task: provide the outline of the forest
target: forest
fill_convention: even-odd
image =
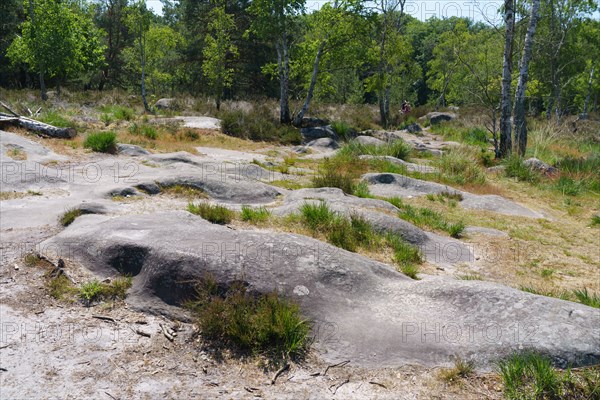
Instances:
[[[182,94],[212,99],[219,110],[222,100],[276,98],[279,102],[279,122],[298,126],[314,101],[323,104],[376,104],[381,127],[398,125],[397,110],[404,99],[417,107],[473,107],[487,117],[485,124],[496,144],[497,157],[510,150],[510,119],[514,109],[515,146],[519,146],[519,126],[525,115],[559,121],[566,115],[579,115],[583,119],[599,109],[600,77],[597,64],[600,57],[600,22],[597,18],[598,5],[592,0],[535,0],[531,2],[507,0],[498,11],[502,25],[456,17],[419,20],[405,13],[406,0],[337,0],[322,4],[319,9],[308,9],[305,0],[258,0],[250,1],[162,0],[162,16],[153,12],[143,0],[5,0],[0,6],[0,86],[7,88],[38,88],[43,100],[49,87],[60,96],[62,86],[75,91],[100,91],[116,88],[139,95],[147,113],[152,111],[150,100]]]

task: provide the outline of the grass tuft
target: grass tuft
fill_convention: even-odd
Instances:
[[[59,218],[59,223],[63,226],[67,226],[71,224],[76,218],[82,215],[82,211],[80,209],[72,208],[73,209],[69,209],[62,214]]]
[[[198,204],[188,203],[188,210],[189,212],[200,216],[204,219],[212,223],[224,225],[230,223],[234,216],[234,212],[225,207],[218,205],[213,205],[206,202],[203,202]]]
[[[298,306],[290,301],[283,298],[276,292],[265,294],[250,294],[242,282],[235,282],[228,287],[219,286],[212,278],[207,278],[197,285],[197,293],[195,299],[185,305],[192,310],[204,336],[220,344],[224,343],[236,345],[239,349],[270,356],[280,359],[282,354],[285,358],[295,358],[304,354],[310,343],[310,323],[302,317]]]
[[[90,133],[86,138],[84,142],[84,147],[92,150],[96,152],[109,153],[114,154],[116,151],[116,134],[110,130],[106,132],[100,132]]]
[[[241,220],[246,221],[253,223],[262,223],[267,221],[271,216],[271,211],[265,208],[266,207],[253,208],[249,206],[243,205],[241,212]]]
[[[449,383],[454,383],[460,380],[468,377],[473,374],[474,370],[474,365],[473,361],[465,361],[460,357],[456,357],[452,368],[445,368],[440,371],[440,375],[441,379]]]

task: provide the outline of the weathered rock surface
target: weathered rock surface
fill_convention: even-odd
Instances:
[[[547,175],[554,175],[559,172],[557,168],[553,167],[546,163],[536,158],[529,158],[522,163],[532,169]]]
[[[55,153],[42,145],[34,141],[12,133],[0,130],[0,153],[4,161],[5,158],[12,159],[8,151],[12,149],[18,149],[25,156],[28,161],[42,163],[50,161],[63,161],[67,159],[66,157]]]
[[[317,204],[321,201],[326,202],[331,210],[347,216],[354,214],[360,215],[370,223],[376,231],[384,233],[388,232],[400,235],[406,241],[420,248],[427,261],[449,270],[454,270],[454,264],[474,262],[474,257],[470,249],[463,243],[457,240],[425,231],[397,217],[398,209],[387,201],[377,199],[363,198],[345,194],[342,190],[335,188],[306,188],[293,191],[285,195],[282,205],[273,209],[274,214],[283,215],[298,212],[305,203]]]
[[[422,132],[422,128],[416,123],[412,123],[406,127],[406,130],[410,133],[414,134],[417,133]]]
[[[151,154],[151,153],[142,147],[140,146],[128,144],[123,144],[119,143],[118,145],[117,143],[117,152],[120,154],[131,156],[142,156]]]
[[[600,362],[600,311],[580,304],[534,295],[488,282],[426,277],[420,281],[414,281],[383,264],[300,235],[236,230],[212,224],[185,211],[110,218],[99,216],[82,216],[58,235],[44,242],[41,247],[56,252],[46,256],[66,258],[67,266],[75,260],[105,278],[119,272],[133,275],[133,285],[127,300],[134,307],[147,311],[171,314],[174,307],[192,295],[192,282],[211,274],[222,285],[241,279],[247,283],[250,290],[261,292],[276,290],[298,302],[306,315],[314,321],[315,346],[324,359],[331,362],[349,359],[356,365],[384,367],[414,363],[428,365],[448,365],[455,356],[476,360],[478,368],[492,367],[497,359],[524,348],[533,349],[549,355],[560,365],[588,365]]]
[[[329,151],[338,149],[340,147],[339,143],[335,140],[331,138],[320,138],[322,139],[317,139],[310,142],[306,144],[307,149],[308,148],[314,149],[318,151]]]
[[[212,117],[200,116],[176,116],[175,119],[183,121],[183,126],[185,127],[197,129],[215,130],[219,130],[221,126],[221,120]]]
[[[433,182],[425,181],[397,174],[383,173],[371,173],[363,175],[363,179],[369,184],[369,188],[372,193],[379,196],[388,197],[407,197],[422,196],[428,194],[437,194],[445,192],[453,194],[460,194],[464,198],[459,202],[464,208],[497,212],[501,214],[527,217],[532,218],[545,218],[543,214],[537,212],[497,195],[478,195],[458,190],[449,186]]]

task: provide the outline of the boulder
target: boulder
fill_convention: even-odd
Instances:
[[[422,117],[419,119],[429,120],[432,125],[434,125],[444,121],[448,121],[453,120],[457,118],[457,116],[455,113],[443,112],[431,112]]]
[[[320,118],[312,117],[304,117],[301,122],[300,128],[312,128],[326,126],[330,123],[328,121]]]
[[[335,140],[331,138],[321,138],[312,141],[306,144],[306,147],[322,151],[329,151],[338,149],[340,147],[339,143]]]
[[[171,98],[161,98],[155,103],[154,107],[161,110],[165,109],[169,109],[172,108],[176,100],[177,99]]]
[[[406,127],[406,130],[410,133],[414,134],[417,133],[422,132],[422,128],[416,123],[412,123]]]
[[[328,126],[322,126],[302,128],[300,131],[304,142],[310,142],[314,140],[324,138],[328,138],[338,140],[337,136],[331,127],[332,126],[326,125]]]
[[[529,158],[522,163],[531,169],[542,173],[546,175],[554,175],[558,173],[558,169],[553,167],[546,163],[536,158]]]
[[[419,281],[412,280],[389,266],[301,235],[251,230],[235,230],[211,223],[184,211],[110,217],[83,215],[56,236],[41,243],[40,248],[49,250],[43,254],[51,259],[62,256],[68,268],[71,263],[79,263],[103,279],[118,273],[132,275],[133,285],[126,300],[130,306],[143,311],[185,317],[178,306],[194,294],[193,284],[209,274],[224,288],[240,279],[255,293],[277,292],[299,304],[303,314],[312,321],[315,351],[327,363],[350,359],[354,365],[369,367],[394,367],[410,364],[432,366],[451,365],[455,357],[474,360],[478,369],[493,369],[497,360],[524,349],[530,349],[549,355],[558,366],[597,365],[600,361],[600,339],[597,331],[600,321],[598,310],[581,304],[528,293],[490,282],[459,280],[448,277],[423,276]]]
[[[386,144],[386,142],[377,138],[370,136],[359,136],[354,139],[354,140],[359,143],[364,145],[368,145],[381,146]]]

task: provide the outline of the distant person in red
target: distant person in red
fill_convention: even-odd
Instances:
[[[410,103],[405,100],[404,100],[402,104],[401,111],[402,114],[408,114],[411,110],[411,108]]]

